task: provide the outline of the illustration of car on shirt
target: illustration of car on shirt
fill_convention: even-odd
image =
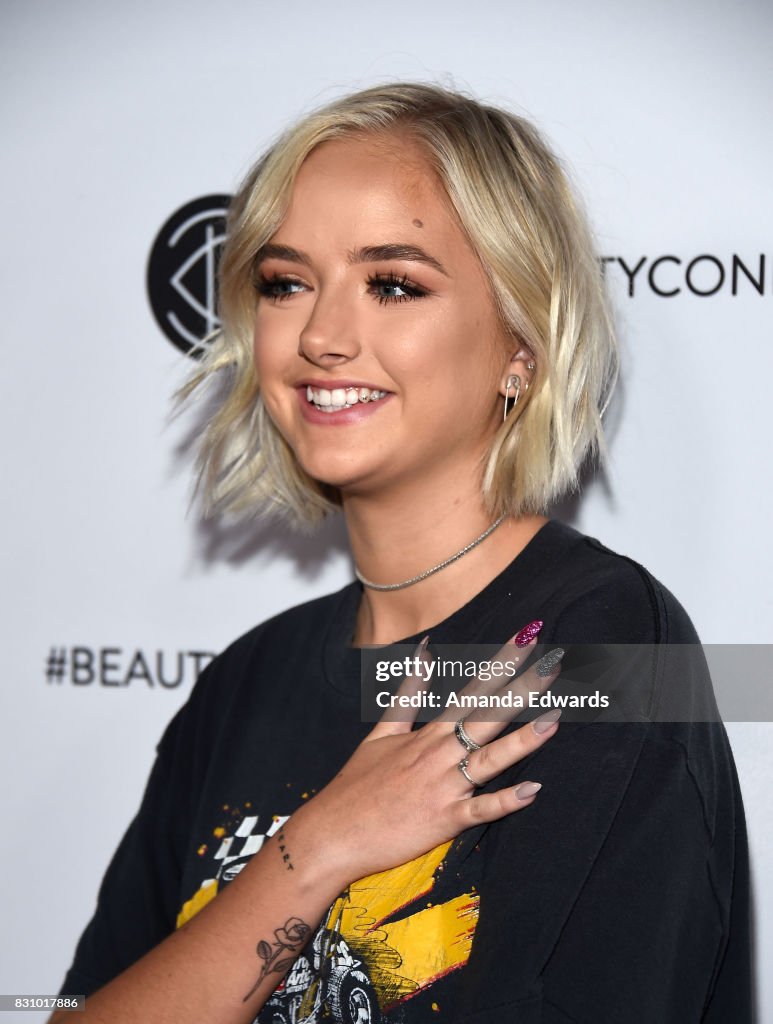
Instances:
[[[325,927],[318,929],[311,946],[312,961],[304,953],[299,956],[279,987],[265,1004],[258,1018],[261,1024],[314,1024],[323,1019],[323,1013],[333,1024],[380,1024],[381,1016],[378,1000],[364,962],[353,955],[347,943],[341,936],[336,923],[333,928]]]

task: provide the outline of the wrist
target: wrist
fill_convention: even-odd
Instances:
[[[276,846],[274,853],[282,871],[306,893],[322,894],[332,902],[356,878],[348,867],[345,848],[330,829],[323,813],[319,813],[312,801],[299,807],[270,841]]]

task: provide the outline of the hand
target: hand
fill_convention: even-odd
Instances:
[[[452,839],[467,828],[525,808],[534,800],[534,783],[478,795],[456,766],[467,751],[453,732],[457,714],[447,713],[414,731],[412,721],[397,721],[395,714],[384,715],[336,776],[319,794],[299,808],[227,886],[196,915],[89,998],[85,1019],[127,1024],[141,1020],[180,1020],[198,1017],[237,1024],[254,1018],[295,956],[298,945],[316,928],[337,896],[353,882],[372,873],[403,864]],[[485,783],[538,748],[556,732],[555,720],[540,734],[531,723],[500,737],[507,722],[482,722],[472,713],[463,723],[471,739],[483,747],[469,754],[469,773],[476,783]],[[558,675],[558,663],[543,677],[538,673],[539,663],[501,686],[475,678],[463,692],[524,693],[531,688],[543,692]],[[497,655],[498,660],[526,659],[531,649],[507,644]],[[406,679],[400,690],[405,694],[421,693],[424,684],[418,676]],[[417,656],[429,659],[422,643]]]
[[[478,711],[465,716],[464,727],[468,737],[482,748],[468,753],[454,732],[460,709],[450,708],[418,730],[413,729],[416,712],[401,708],[398,715],[389,709],[336,776],[318,795],[297,811],[287,824],[288,838],[314,852],[326,871],[341,871],[341,889],[363,876],[405,863],[474,826],[495,820],[530,806],[540,785],[526,782],[480,795],[457,766],[466,754],[468,776],[481,787],[536,750],[556,733],[558,713],[554,711],[497,739],[509,721],[482,721]],[[527,700],[528,691],[544,692],[559,675],[562,650],[556,649],[513,679],[485,681],[476,676],[463,690],[463,694],[505,694],[509,691]],[[509,642],[498,651],[495,662],[526,661],[537,637],[520,649]],[[421,676],[407,676],[397,694],[413,695],[425,689]],[[497,712],[500,718],[514,718],[519,710],[517,701],[512,709]],[[427,662],[426,639],[418,647],[415,655]]]

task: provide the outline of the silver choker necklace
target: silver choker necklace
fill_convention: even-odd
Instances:
[[[398,590],[414,584],[434,574],[457,560],[474,548],[489,536],[503,521],[508,516],[504,513],[478,537],[455,554],[433,567],[403,582],[391,584],[378,584],[366,579],[355,566],[354,570],[357,578],[365,587],[379,591],[387,591]]]

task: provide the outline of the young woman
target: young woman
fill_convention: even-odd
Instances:
[[[274,509],[303,529],[339,507],[345,519],[358,581],[278,615],[239,639],[208,668],[163,736],[144,799],[104,878],[95,915],[82,937],[62,992],[87,993],[86,1021],[359,1021],[744,1021],[750,1019],[746,838],[740,795],[727,737],[719,723],[623,721],[558,721],[555,709],[512,728],[517,706],[499,718],[448,706],[420,727],[411,710],[390,710],[375,727],[362,720],[361,693],[369,644],[386,663],[391,653],[411,655],[399,696],[427,702],[427,667],[443,644],[476,644],[509,672],[472,680],[470,695],[544,696],[583,645],[635,645],[647,654],[644,689],[649,708],[674,680],[662,651],[698,640],[682,606],[644,568],[544,514],[558,496],[575,487],[585,457],[602,449],[601,417],[616,375],[616,349],[590,234],[557,161],[528,122],[430,84],[377,86],[334,102],[289,129],[255,166],[234,201],[221,272],[222,334],[190,387],[225,378],[225,399],[203,438],[202,465],[210,503],[228,510]],[[694,659],[676,682],[689,700],[710,701],[710,683]]]

